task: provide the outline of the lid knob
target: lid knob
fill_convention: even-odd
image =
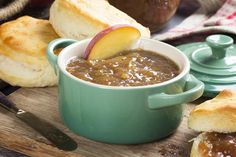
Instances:
[[[208,45],[208,47],[209,45],[212,51],[212,58],[217,59],[221,59],[225,57],[226,56],[227,48],[231,46],[234,42],[232,38],[228,36],[224,35],[216,34],[218,35],[212,35],[208,37],[207,37],[206,41]]]
[[[233,44],[233,39],[224,35],[220,35],[216,35],[208,36],[205,42],[201,42],[186,44],[177,47],[188,57],[191,64],[191,69],[190,73],[200,80],[204,82],[205,86],[205,90],[204,95],[207,96],[215,96],[216,94],[224,89],[229,89],[236,90],[236,44]]]

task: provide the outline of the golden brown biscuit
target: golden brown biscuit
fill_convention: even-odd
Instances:
[[[236,92],[234,91],[228,90],[224,90],[217,96],[213,99],[205,102],[196,107],[190,114],[188,122],[189,127],[194,130],[199,131],[212,132],[227,133],[236,132]]]
[[[12,85],[20,86],[25,87],[37,87],[52,86],[57,84],[57,78],[54,73],[53,69],[47,60],[46,55],[46,48],[49,42],[54,39],[58,38],[58,36],[53,29],[50,24],[47,20],[36,19],[28,16],[23,17],[16,19],[18,20],[8,22],[0,26],[0,79],[5,81]]]
[[[56,32],[62,37],[75,39],[79,40],[91,37],[93,36],[102,30],[110,26],[118,24],[128,24],[133,26],[139,29],[143,37],[150,38],[150,33],[149,29],[145,27],[138,23],[133,19],[126,14],[114,7],[104,0],[55,0],[50,9],[50,21]]]

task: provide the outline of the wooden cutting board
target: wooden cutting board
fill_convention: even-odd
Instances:
[[[61,157],[65,156],[68,157],[72,156],[103,157],[174,157],[189,157],[192,143],[188,142],[198,134],[187,128],[187,119],[189,113],[195,104],[187,104],[184,114],[183,121],[177,131],[172,135],[165,139],[152,143],[137,145],[114,145],[101,143],[89,140],[74,134],[64,126],[58,114],[57,91],[56,87],[51,88],[22,88],[11,94],[8,98],[16,103],[18,107],[31,112],[40,117],[49,121],[75,139],[78,144],[78,149],[72,152],[67,152],[61,151],[54,147],[44,138],[39,134],[19,120],[15,116],[4,109],[0,108],[0,146],[23,153],[30,156],[41,157]]]

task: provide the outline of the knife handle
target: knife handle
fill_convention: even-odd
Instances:
[[[15,103],[14,103],[10,100],[1,92],[0,93],[0,105],[6,109],[14,113],[16,113],[20,110],[16,107]]]

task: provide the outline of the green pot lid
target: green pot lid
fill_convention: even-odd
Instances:
[[[224,35],[220,35],[212,35],[207,37],[206,42],[200,42],[182,45],[177,47],[179,49],[189,58],[191,66],[191,73],[200,80],[205,83],[205,89],[204,96],[212,97],[216,95],[221,91],[225,89],[231,89],[236,90],[236,47],[232,38],[228,36]]]

